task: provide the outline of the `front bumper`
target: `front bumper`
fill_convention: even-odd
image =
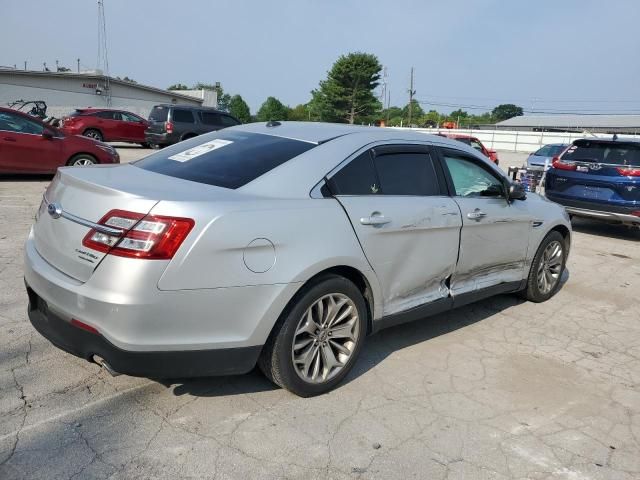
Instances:
[[[27,292],[29,297],[28,316],[35,329],[57,347],[80,358],[93,361],[94,356],[101,357],[116,373],[153,378],[182,378],[221,375],[241,374],[246,373],[254,367],[261,351],[261,346],[205,350],[173,351],[147,351],[141,352],[129,351],[118,348],[102,336],[76,327],[48,308],[48,304],[27,285]]]

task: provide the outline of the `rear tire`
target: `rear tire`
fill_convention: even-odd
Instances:
[[[103,136],[99,130],[95,129],[88,129],[84,131],[83,136],[85,136],[93,139],[99,141],[103,141]]]
[[[542,240],[534,257],[529,274],[526,287],[521,293],[522,297],[530,301],[538,303],[546,301],[556,294],[560,287],[561,283],[561,278],[565,270],[567,255],[567,246],[564,238],[558,231],[552,231]]]
[[[281,315],[263,349],[258,364],[263,373],[273,382],[299,396],[308,397],[325,393],[336,387],[350,371],[355,363],[365,339],[367,320],[367,310],[363,296],[357,287],[346,278],[335,275],[327,275],[318,278],[300,291]]]
[[[66,165],[69,166],[91,166],[99,163],[96,158],[89,154],[77,154],[68,161]]]
[[[150,144],[148,143],[140,143],[140,146],[145,149],[150,148]]]

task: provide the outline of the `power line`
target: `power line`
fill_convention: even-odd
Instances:
[[[633,113],[640,114],[640,109],[620,110],[615,111],[608,110],[586,109],[582,110],[550,109],[523,109],[523,112],[529,113],[546,114],[585,114],[598,115],[622,113],[631,114]],[[493,109],[494,107],[486,105],[478,105],[462,104],[443,102],[437,102],[426,100],[417,100],[418,104],[425,105],[455,108],[463,108],[469,110],[478,110],[489,111]]]

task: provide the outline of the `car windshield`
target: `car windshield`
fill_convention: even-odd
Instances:
[[[232,189],[239,188],[287,161],[313,148],[317,144],[269,135],[228,130],[224,130],[204,135],[173,145],[134,163],[136,167],[162,174],[196,182]]]
[[[153,107],[152,111],[150,112],[149,119],[150,120],[157,122],[163,122],[167,120],[168,116],[168,110],[170,110],[166,107],[155,106],[157,107]]]
[[[563,160],[570,161],[592,162],[619,165],[627,165],[640,166],[640,143],[624,142],[579,141],[574,143],[562,156]]]
[[[535,156],[548,157],[553,157],[560,154],[566,147],[566,145],[545,145],[534,153]]]

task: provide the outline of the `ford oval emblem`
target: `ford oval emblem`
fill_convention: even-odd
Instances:
[[[47,211],[50,216],[55,219],[57,219],[61,216],[63,211],[61,206],[59,204],[55,203],[50,203],[47,207]]]

